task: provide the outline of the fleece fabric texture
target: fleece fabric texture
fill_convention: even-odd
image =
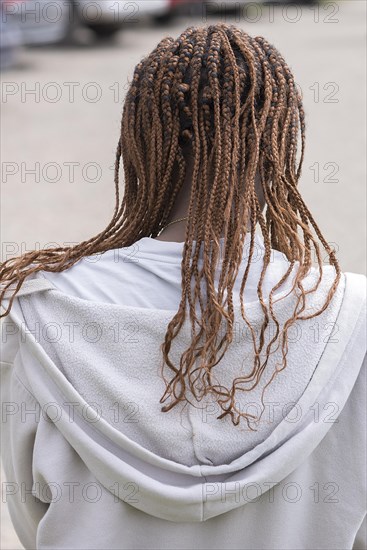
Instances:
[[[94,302],[65,294],[39,274],[24,285],[10,315],[2,322],[2,456],[7,480],[6,495],[14,525],[25,548],[56,549],[238,548],[247,549],[359,549],[365,546],[366,486],[366,318],[365,276],[345,273],[329,306],[318,318],[299,320],[289,333],[288,365],[283,371],[281,347],[273,351],[260,384],[251,391],[237,393],[237,407],[255,415],[253,423],[234,426],[228,416],[218,421],[219,406],[209,397],[191,406],[178,406],[162,414],[160,400],[166,387],[161,376],[160,346],[173,311]],[[227,385],[237,376],[250,373],[253,362],[253,344],[237,303],[235,310],[235,337],[222,361],[212,370],[218,383]],[[335,276],[334,269],[326,265],[318,290],[307,295],[305,316],[322,306]],[[279,294],[273,310],[282,328],[294,309],[297,295],[286,290]],[[187,321],[173,345],[172,360],[177,362],[190,341],[190,325]],[[246,313],[257,333],[264,317],[258,301],[245,303]],[[319,273],[312,269],[304,281],[305,290],[314,288]],[[262,403],[260,393],[276,369],[280,370],[266,390]],[[272,320],[266,335],[267,344],[276,330]]]

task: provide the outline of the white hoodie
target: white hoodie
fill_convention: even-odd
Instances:
[[[2,407],[1,455],[6,476],[2,491],[21,542],[28,549],[278,549],[366,549],[366,319],[365,276],[344,273],[331,303],[323,314],[310,320],[298,321],[289,334],[288,364],[267,388],[262,407],[260,393],[281,360],[281,349],[274,351],[259,386],[250,392],[240,392],[237,401],[241,409],[262,417],[249,428],[243,420],[235,427],[228,416],[218,420],[220,409],[209,397],[193,405],[180,405],[162,414],[160,399],[166,387],[160,374],[161,349],[167,324],[178,309],[136,306],[88,299],[59,290],[48,273],[37,273],[22,286],[10,315],[2,319],[1,395]],[[237,375],[252,368],[253,345],[237,304],[236,309],[235,336],[223,360],[214,368],[218,380],[228,386]],[[334,277],[334,269],[325,265],[319,290],[307,296],[306,314],[321,307]],[[281,325],[292,315],[296,297],[286,288],[278,293],[274,308]],[[172,358],[176,364],[190,341],[190,325],[187,321],[173,344]],[[246,298],[245,310],[255,328],[261,326],[263,315],[259,301]],[[312,269],[304,282],[305,290],[313,288],[318,272]],[[269,269],[276,274],[282,260],[276,256]],[[148,260],[141,268],[150,270]]]

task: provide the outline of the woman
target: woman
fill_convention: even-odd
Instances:
[[[305,114],[293,75],[279,52],[262,37],[253,38],[233,25],[221,24],[187,28],[176,40],[167,36],[137,65],[124,105],[115,174],[116,205],[112,220],[103,232],[73,247],[35,251],[5,262],[1,269],[3,321],[2,394],[2,454],[6,476],[5,496],[17,533],[26,548],[186,548],[306,549],[362,548],[366,541],[365,414],[366,408],[365,277],[341,271],[334,250],[328,245],[298,189],[305,146]],[[119,171],[121,158],[124,171],[124,196],[120,202]]]

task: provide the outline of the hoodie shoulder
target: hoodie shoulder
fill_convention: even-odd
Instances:
[[[366,301],[367,277],[363,274],[351,272],[345,272],[346,281],[350,291],[355,295],[359,296],[362,302]]]

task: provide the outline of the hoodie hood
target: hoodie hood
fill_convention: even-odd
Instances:
[[[11,312],[11,319],[18,327],[21,341],[20,350],[29,389],[49,417],[95,477],[108,491],[117,483],[121,488],[133,484],[137,489],[129,504],[152,516],[175,522],[202,522],[252,501],[293,472],[318,445],[339,415],[354,385],[364,356],[365,300],[364,277],[348,273],[343,275],[329,307],[316,318],[297,322],[289,334],[289,348],[286,368],[282,370],[282,355],[280,347],[271,355],[262,380],[252,391],[238,392],[238,407],[261,419],[248,425],[243,418],[238,426],[233,425],[229,415],[218,421],[217,417],[222,411],[210,397],[192,405],[180,405],[162,414],[160,400],[166,387],[161,376],[161,347],[168,323],[176,311],[141,308],[98,303],[67,295],[57,289],[39,273],[24,284]],[[238,304],[235,309],[235,336],[226,354],[213,371],[218,382],[228,386],[235,377],[251,371],[254,351],[249,331]],[[335,276],[333,268],[326,266],[317,291],[307,295],[305,315],[322,306]],[[278,295],[273,309],[281,327],[292,314],[295,306],[295,295],[285,291]],[[190,325],[187,320],[173,345],[172,359],[176,365],[190,341]],[[262,307],[258,302],[245,303],[246,314],[257,332],[263,321]],[[319,273],[312,269],[304,281],[304,290],[313,289]],[[276,369],[280,371],[267,388],[261,402],[261,391]],[[271,324],[266,339],[271,339],[275,325]],[[338,404],[331,412],[330,403]]]

